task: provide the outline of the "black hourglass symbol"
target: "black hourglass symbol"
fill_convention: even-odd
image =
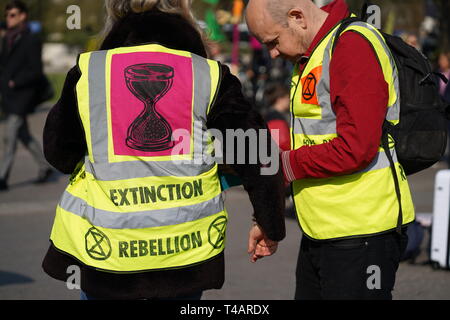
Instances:
[[[167,120],[161,116],[156,109],[157,102],[171,89],[174,76],[174,69],[169,66],[161,64],[138,64],[130,66],[125,69],[125,78],[128,89],[140,100],[144,103],[145,107],[138,117],[136,118],[128,129],[128,136],[126,140],[126,145],[131,148],[142,151],[161,151],[173,148],[174,144],[172,141],[172,129]]]

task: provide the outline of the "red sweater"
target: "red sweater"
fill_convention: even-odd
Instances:
[[[357,33],[347,32],[340,38],[330,63],[330,86],[332,107],[336,115],[337,129],[337,137],[329,143],[311,146],[304,146],[295,150],[282,153],[282,162],[286,180],[290,182],[295,180],[307,178],[322,178],[350,174],[363,169],[369,165],[377,154],[382,134],[382,125],[386,115],[388,100],[388,85],[384,79],[383,73],[373,49],[367,40]],[[323,8],[329,15],[304,56],[308,57],[320,40],[341,20],[349,15],[348,8],[343,0],[336,0]],[[306,65],[301,65],[299,69],[303,69]]]
[[[291,144],[290,139],[290,132],[288,123],[284,120],[274,119],[276,120],[271,120],[267,122],[267,125],[272,135],[273,130],[278,130],[278,139],[279,137],[278,145],[279,149],[283,151],[287,151],[291,149],[290,144]]]

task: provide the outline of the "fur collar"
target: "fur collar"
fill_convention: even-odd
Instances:
[[[163,13],[159,11],[152,10],[147,12],[138,14],[134,13],[128,15],[116,23],[105,39],[101,47],[102,50],[111,49],[126,46],[132,46],[149,43],[157,43],[173,49],[188,51],[204,57],[208,56],[200,35],[185,19],[178,15]]]

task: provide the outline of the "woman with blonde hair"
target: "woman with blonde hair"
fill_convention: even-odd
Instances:
[[[195,147],[198,142],[193,138],[193,147],[180,148],[181,155],[187,163],[181,164],[172,151],[181,143],[172,133],[179,128],[193,135],[213,128],[225,134],[227,129],[257,130],[266,128],[264,122],[243,97],[240,83],[224,65],[208,59],[204,41],[191,11],[191,0],[106,0],[107,17],[104,40],[99,51],[81,54],[76,67],[69,71],[60,99],[49,113],[44,131],[44,152],[49,163],[62,172],[71,175],[70,182],[59,203],[47,253],[43,262],[44,271],[57,280],[68,281],[68,266],[78,266],[81,271],[81,287],[84,299],[200,299],[204,290],[221,288],[224,282],[224,258],[225,226],[227,221],[216,164],[190,162],[196,156],[214,156],[206,145]],[[274,175],[261,175],[262,165],[230,161],[229,165],[239,176],[253,206],[255,223],[249,234],[249,252],[253,261],[276,252],[277,242],[285,237],[284,214],[284,189],[281,171]],[[225,156],[227,143],[223,140],[222,147]],[[251,148],[247,143],[245,152]]]

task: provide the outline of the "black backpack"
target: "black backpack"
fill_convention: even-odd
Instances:
[[[381,32],[394,58],[398,71],[400,95],[400,121],[396,126],[385,120],[383,126],[383,132],[382,145],[390,162],[395,184],[395,188],[400,207],[397,227],[397,231],[401,233],[402,218],[401,197],[398,179],[392,157],[389,151],[389,135],[394,139],[397,157],[402,169],[402,178],[406,179],[406,175],[414,174],[431,166],[443,158],[447,146],[448,124],[450,107],[439,95],[437,76],[448,82],[444,76],[433,72],[430,62],[421,52],[405,43],[401,38]],[[354,17],[350,17],[343,20],[341,25],[337,32],[333,47],[334,49],[342,32],[353,22],[367,20]],[[367,12],[367,2],[363,9],[363,13]]]

